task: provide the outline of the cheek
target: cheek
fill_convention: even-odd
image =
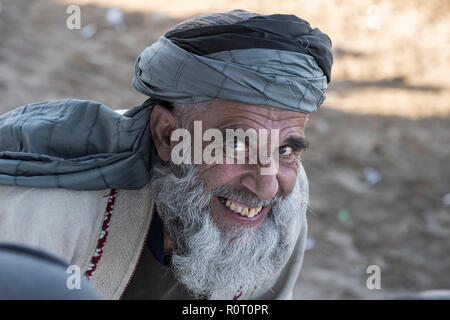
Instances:
[[[297,173],[298,165],[296,167],[292,166],[286,167],[280,166],[278,174],[278,180],[281,190],[286,194],[290,194],[293,190],[294,189],[297,177]]]
[[[226,164],[222,164],[220,165],[200,165],[198,166],[200,178],[205,182],[209,190],[225,185],[230,185],[235,184],[236,186],[239,182],[240,177],[245,171],[244,166],[233,164],[228,165]]]

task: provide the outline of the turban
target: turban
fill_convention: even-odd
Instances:
[[[134,87],[152,98],[121,115],[99,102],[69,99],[25,105],[0,116],[0,184],[31,187],[49,187],[82,190],[95,190],[108,188],[125,189],[139,189],[149,182],[152,161],[156,155],[149,128],[149,117],[153,106],[162,101],[185,103],[193,103],[219,98],[257,105],[263,105],[306,113],[316,110],[323,103],[326,86],[330,79],[332,61],[331,40],[317,29],[312,29],[307,22],[292,15],[256,15],[240,9],[226,13],[197,17],[182,23],[171,30],[140,54],[135,63]]]
[[[255,15],[242,10],[236,10],[227,13],[204,16],[189,20],[169,31],[155,43],[144,50],[136,60],[133,84],[137,90],[146,95],[165,101],[183,103],[195,103],[219,98],[257,105],[264,105],[298,112],[309,113],[318,109],[325,99],[325,93],[331,74],[332,60],[331,41],[328,36],[316,28],[312,29],[308,22],[293,15]]]

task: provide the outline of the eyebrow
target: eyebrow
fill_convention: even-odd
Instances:
[[[304,149],[308,148],[309,144],[309,141],[303,137],[289,137],[285,142],[286,144],[290,144],[294,146],[299,148]]]

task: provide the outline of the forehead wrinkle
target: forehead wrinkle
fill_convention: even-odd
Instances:
[[[306,123],[307,117],[309,115],[303,114],[304,116],[297,115],[295,116],[285,118],[277,119],[276,120],[276,116],[280,114],[277,112],[283,112],[283,114],[286,112],[293,112],[279,109],[277,109],[277,111],[273,110],[269,110],[270,113],[273,114],[275,113],[275,116],[271,116],[270,114],[267,114],[255,111],[246,110],[238,109],[234,109],[234,110],[238,110],[240,112],[249,114],[251,115],[253,121],[253,117],[258,116],[262,117],[268,120],[269,121],[277,123],[277,122],[286,121],[299,121],[302,123]],[[243,117],[240,115],[233,115],[239,117]],[[296,115],[299,112],[295,112]],[[233,108],[229,109],[233,110]]]
[[[277,115],[280,112],[289,112],[297,114],[301,114],[307,117],[309,115],[304,113],[289,110],[285,110],[281,108],[271,107],[264,105],[253,105],[244,103],[237,101],[227,100],[216,98],[217,99],[210,100],[205,103],[205,107],[208,109],[202,109],[197,111],[196,114],[211,112],[222,111],[236,111],[257,114],[266,118],[272,118],[277,116],[272,116],[273,114]],[[270,119],[276,121],[288,120],[296,118],[302,118],[302,116],[294,116],[283,119]],[[248,110],[250,108],[256,109],[252,111]]]
[[[289,129],[299,127],[301,129],[300,132],[299,132],[296,130],[295,129],[295,133],[300,133],[301,137],[305,138],[304,129],[300,126],[293,125],[288,127],[287,127],[280,130],[280,133]],[[286,134],[290,134],[288,133],[290,132],[286,133]]]
[[[306,123],[307,119],[307,115],[304,117],[300,116],[284,118],[280,119],[272,119],[278,115],[276,112],[282,112],[283,110],[274,108],[262,107],[269,110],[265,112],[261,107],[253,106],[259,109],[250,111],[247,106],[242,106],[234,104],[228,107],[222,105],[213,104],[210,109],[202,110],[197,112],[191,115],[190,119],[191,121],[202,120],[198,118],[203,114],[213,113],[221,112],[223,116],[217,118],[221,119],[238,118],[247,120],[264,128],[270,131],[269,126],[272,125],[277,124],[284,121],[289,121],[290,123],[294,121],[297,123],[295,124],[290,124],[286,127],[280,130],[294,126],[304,127]],[[265,121],[259,119],[255,120],[257,116],[264,118]],[[265,125],[263,122],[268,121],[270,124]],[[235,114],[229,112],[237,111]],[[225,126],[222,123],[220,126],[221,127]],[[250,125],[249,123],[244,125]],[[249,116],[243,115],[245,114]]]
[[[287,112],[292,112],[294,111],[290,111],[276,108],[271,108],[264,106],[256,106],[255,110],[248,110],[248,107],[240,107],[238,106],[234,108],[232,107],[228,107],[225,111],[238,111],[244,113],[248,113],[252,115],[253,116],[257,115],[265,118],[271,121],[279,121],[297,119],[301,119],[304,117],[300,116],[295,116],[284,118],[278,119],[279,116]],[[293,112],[297,114],[300,112]]]
[[[233,118],[247,119],[248,120],[252,122],[254,122],[267,129],[270,130],[266,125],[259,121],[254,119],[255,118],[250,118],[245,116],[239,115],[230,115],[222,117],[222,119]],[[287,118],[289,119],[275,120],[270,119],[266,120],[268,121],[272,124],[275,123],[275,124],[280,122],[283,121],[296,121],[297,119]],[[302,127],[302,123],[303,125],[305,122],[303,119],[299,119],[301,122],[301,124],[295,124],[289,125],[283,128],[288,128],[297,126]]]
[[[224,119],[231,118],[233,118],[245,119],[250,120],[248,121],[252,122],[256,123],[265,128],[269,130],[264,124],[256,120],[245,116],[231,115],[229,116],[225,116],[223,117]],[[233,124],[231,123],[227,124],[229,125]],[[247,123],[246,125],[248,125]]]

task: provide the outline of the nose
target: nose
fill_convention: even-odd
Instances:
[[[257,165],[255,169],[242,176],[240,180],[241,184],[257,196],[260,200],[269,200],[276,196],[279,189],[279,185],[277,177],[277,169],[272,160],[270,165],[265,167],[266,171],[261,172],[262,167]]]

